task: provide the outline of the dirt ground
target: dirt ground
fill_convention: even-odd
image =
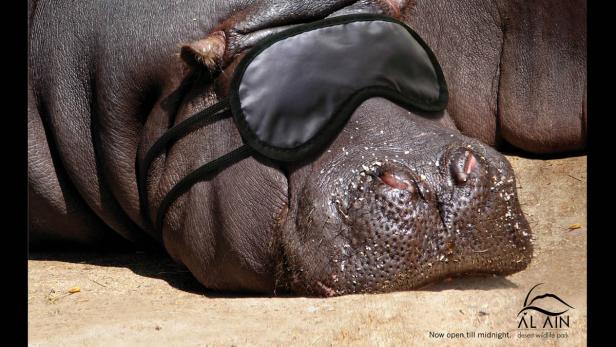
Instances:
[[[534,232],[535,244],[534,258],[528,270],[506,277],[476,277],[444,281],[418,291],[373,295],[352,295],[326,299],[295,297],[258,297],[223,295],[204,291],[190,274],[161,255],[132,252],[128,254],[29,254],[28,333],[30,346],[277,346],[300,345],[331,346],[360,345],[372,346],[479,345],[547,345],[586,346],[587,302],[586,156],[549,160],[526,159],[508,156],[517,175],[521,204]],[[518,329],[518,315],[528,291],[537,283],[543,283],[533,295],[552,292],[575,308],[568,310],[569,326],[556,329]],[[533,323],[541,328],[545,317],[538,313]],[[81,291],[71,294],[67,291],[77,286]],[[443,337],[435,337],[430,333],[444,333]],[[495,333],[496,337],[479,333]],[[536,335],[547,332],[547,337]],[[463,336],[451,336],[461,332]]]

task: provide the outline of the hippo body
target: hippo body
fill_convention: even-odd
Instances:
[[[510,274],[526,267],[532,256],[531,232],[517,201],[513,171],[505,158],[496,151],[506,144],[533,153],[555,153],[584,150],[586,141],[586,1],[410,1],[393,0],[271,1],[93,1],[67,2],[29,1],[28,152],[30,240],[31,248],[60,243],[96,246],[116,235],[140,245],[160,239],[160,245],[209,289],[263,292],[290,291],[302,294],[325,295],[411,289],[443,277],[471,273]],[[430,45],[442,67],[451,93],[447,110],[435,115],[416,114],[382,98],[370,98],[358,107],[340,134],[316,158],[286,165],[253,155],[196,184],[168,209],[161,235],[150,227],[140,210],[136,168],[149,148],[167,129],[219,100],[228,88],[228,79],[241,56],[257,40],[285,28],[331,16],[359,12],[380,13],[405,21]],[[232,119],[224,119],[193,130],[154,161],[147,176],[148,209],[154,211],[174,184],[198,167],[240,146],[242,141]]]

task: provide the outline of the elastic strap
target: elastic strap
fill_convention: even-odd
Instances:
[[[143,217],[148,226],[152,228],[152,220],[149,212],[147,188],[146,183],[149,169],[153,160],[171,145],[190,132],[194,130],[196,125],[203,126],[228,117],[231,115],[228,100],[225,99],[199,112],[171,128],[158,139],[150,148],[141,162],[138,166],[138,185],[140,208]],[[202,124],[199,123],[208,121]]]
[[[253,151],[251,147],[247,145],[244,145],[216,159],[205,164],[189,174],[177,183],[166,195],[158,208],[156,226],[158,230],[162,231],[162,226],[166,212],[172,203],[180,196],[191,188],[196,182],[207,180],[211,178],[221,170],[251,155]]]

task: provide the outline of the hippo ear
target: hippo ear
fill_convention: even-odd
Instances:
[[[205,66],[211,71],[216,71],[220,69],[225,51],[225,37],[223,32],[216,32],[203,39],[186,44],[181,47],[180,57],[190,66],[193,67]]]

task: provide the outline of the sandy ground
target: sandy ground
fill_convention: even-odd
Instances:
[[[204,291],[188,272],[161,255],[140,253],[120,254],[31,254],[29,262],[28,314],[29,344],[33,346],[253,346],[314,345],[318,346],[363,345],[371,346],[480,345],[551,345],[575,346],[586,345],[587,312],[586,308],[587,242],[586,215],[586,157],[546,160],[532,160],[509,156],[517,175],[521,204],[535,234],[535,257],[528,269],[508,277],[477,277],[444,281],[418,291],[373,295],[353,295],[327,299],[280,297],[271,298],[222,295]],[[518,330],[518,315],[530,287],[544,282],[533,295],[552,292],[575,308],[568,311],[569,328]],[[481,332],[509,333],[509,338],[479,337]],[[544,317],[539,313],[534,324],[541,327]],[[548,332],[554,336],[539,337],[535,334]],[[81,290],[73,294],[67,293],[73,286]],[[443,337],[431,337],[431,333],[444,333]],[[475,332],[475,337],[467,337],[466,332]],[[461,332],[464,337],[446,335]],[[570,230],[573,224],[580,224],[580,228]],[[529,333],[533,337],[519,337]]]

